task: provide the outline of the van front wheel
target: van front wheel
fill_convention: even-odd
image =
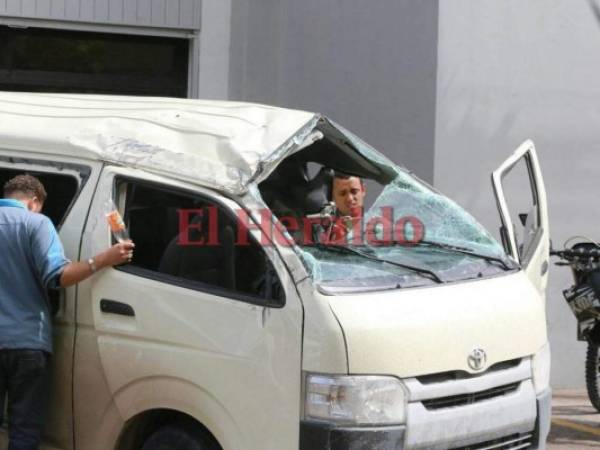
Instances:
[[[141,450],[217,450],[219,447],[201,433],[188,426],[167,425],[160,428],[148,437]]]

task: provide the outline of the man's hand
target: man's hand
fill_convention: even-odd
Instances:
[[[131,262],[133,255],[134,243],[130,241],[118,243],[103,252],[93,257],[94,263],[96,270],[111,266],[119,265],[124,263]],[[84,280],[93,274],[90,264],[84,261],[69,263],[63,270],[60,280],[61,287],[67,287],[78,283]]]
[[[100,269],[104,267],[119,265],[124,263],[131,262],[133,255],[134,243],[130,241],[125,241],[127,242],[117,243],[105,251],[94,257],[97,269]]]

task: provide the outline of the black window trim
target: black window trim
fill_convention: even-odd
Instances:
[[[35,172],[44,173],[67,176],[75,179],[77,183],[77,188],[74,195],[65,211],[60,221],[55,227],[59,232],[66,219],[70,214],[73,207],[90,177],[92,168],[88,165],[67,162],[18,157],[8,156],[0,156],[0,163],[29,165],[54,169],[54,171],[50,170],[46,172],[38,170],[32,169],[31,172]],[[59,172],[66,169],[75,171],[79,173],[79,180],[74,175]],[[0,169],[4,167],[8,168],[0,164]]]
[[[136,266],[126,265],[121,265],[113,267],[117,270],[145,278],[184,288],[250,304],[278,309],[283,308],[287,302],[286,290],[282,288],[283,296],[282,300],[266,299],[198,281],[190,280]],[[132,183],[178,195],[184,195],[201,199],[218,206],[226,215],[236,223],[237,219],[226,205],[217,198],[209,198],[206,194],[198,192],[188,188],[169,186],[156,181],[146,180],[127,175],[115,174],[113,180],[112,198],[116,200],[118,192],[118,183]],[[281,279],[273,263],[261,245],[257,243],[252,233],[248,233],[250,239],[260,250],[268,261],[272,265],[282,287]],[[124,216],[124,222],[128,222],[127,198],[126,197]]]

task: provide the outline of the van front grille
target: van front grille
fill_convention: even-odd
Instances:
[[[475,378],[494,372],[511,369],[519,366],[522,360],[521,358],[499,362],[491,366],[484,372],[476,374],[471,374],[465,371],[451,371],[438,373],[434,374],[424,375],[416,377],[420,383],[425,385],[449,381],[454,381]]]
[[[461,447],[453,448],[449,450],[523,450],[532,449],[533,434],[531,432],[527,434],[517,434],[493,440]]]
[[[509,394],[517,390],[521,382],[519,382],[509,384],[474,393],[464,394],[425,400],[422,402],[426,409],[433,410],[452,407],[470,405],[482,401]]]

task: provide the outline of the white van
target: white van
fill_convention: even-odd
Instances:
[[[43,449],[68,450],[273,450],[544,449],[550,421],[549,351],[544,310],[549,244],[545,191],[533,144],[526,141],[492,176],[502,225],[503,247],[464,210],[404,169],[396,166],[344,128],[320,115],[253,104],[170,99],[0,93],[0,183],[23,171],[39,176],[50,195],[43,211],[55,222],[70,259],[83,261],[112,244],[103,206],[111,198],[120,209],[136,247],[133,263],[101,271],[78,286],[50,294],[55,315],[52,403]],[[364,212],[363,225],[372,232],[366,241],[331,246],[318,237],[332,215],[329,195],[332,169],[363,178],[372,197]]]

